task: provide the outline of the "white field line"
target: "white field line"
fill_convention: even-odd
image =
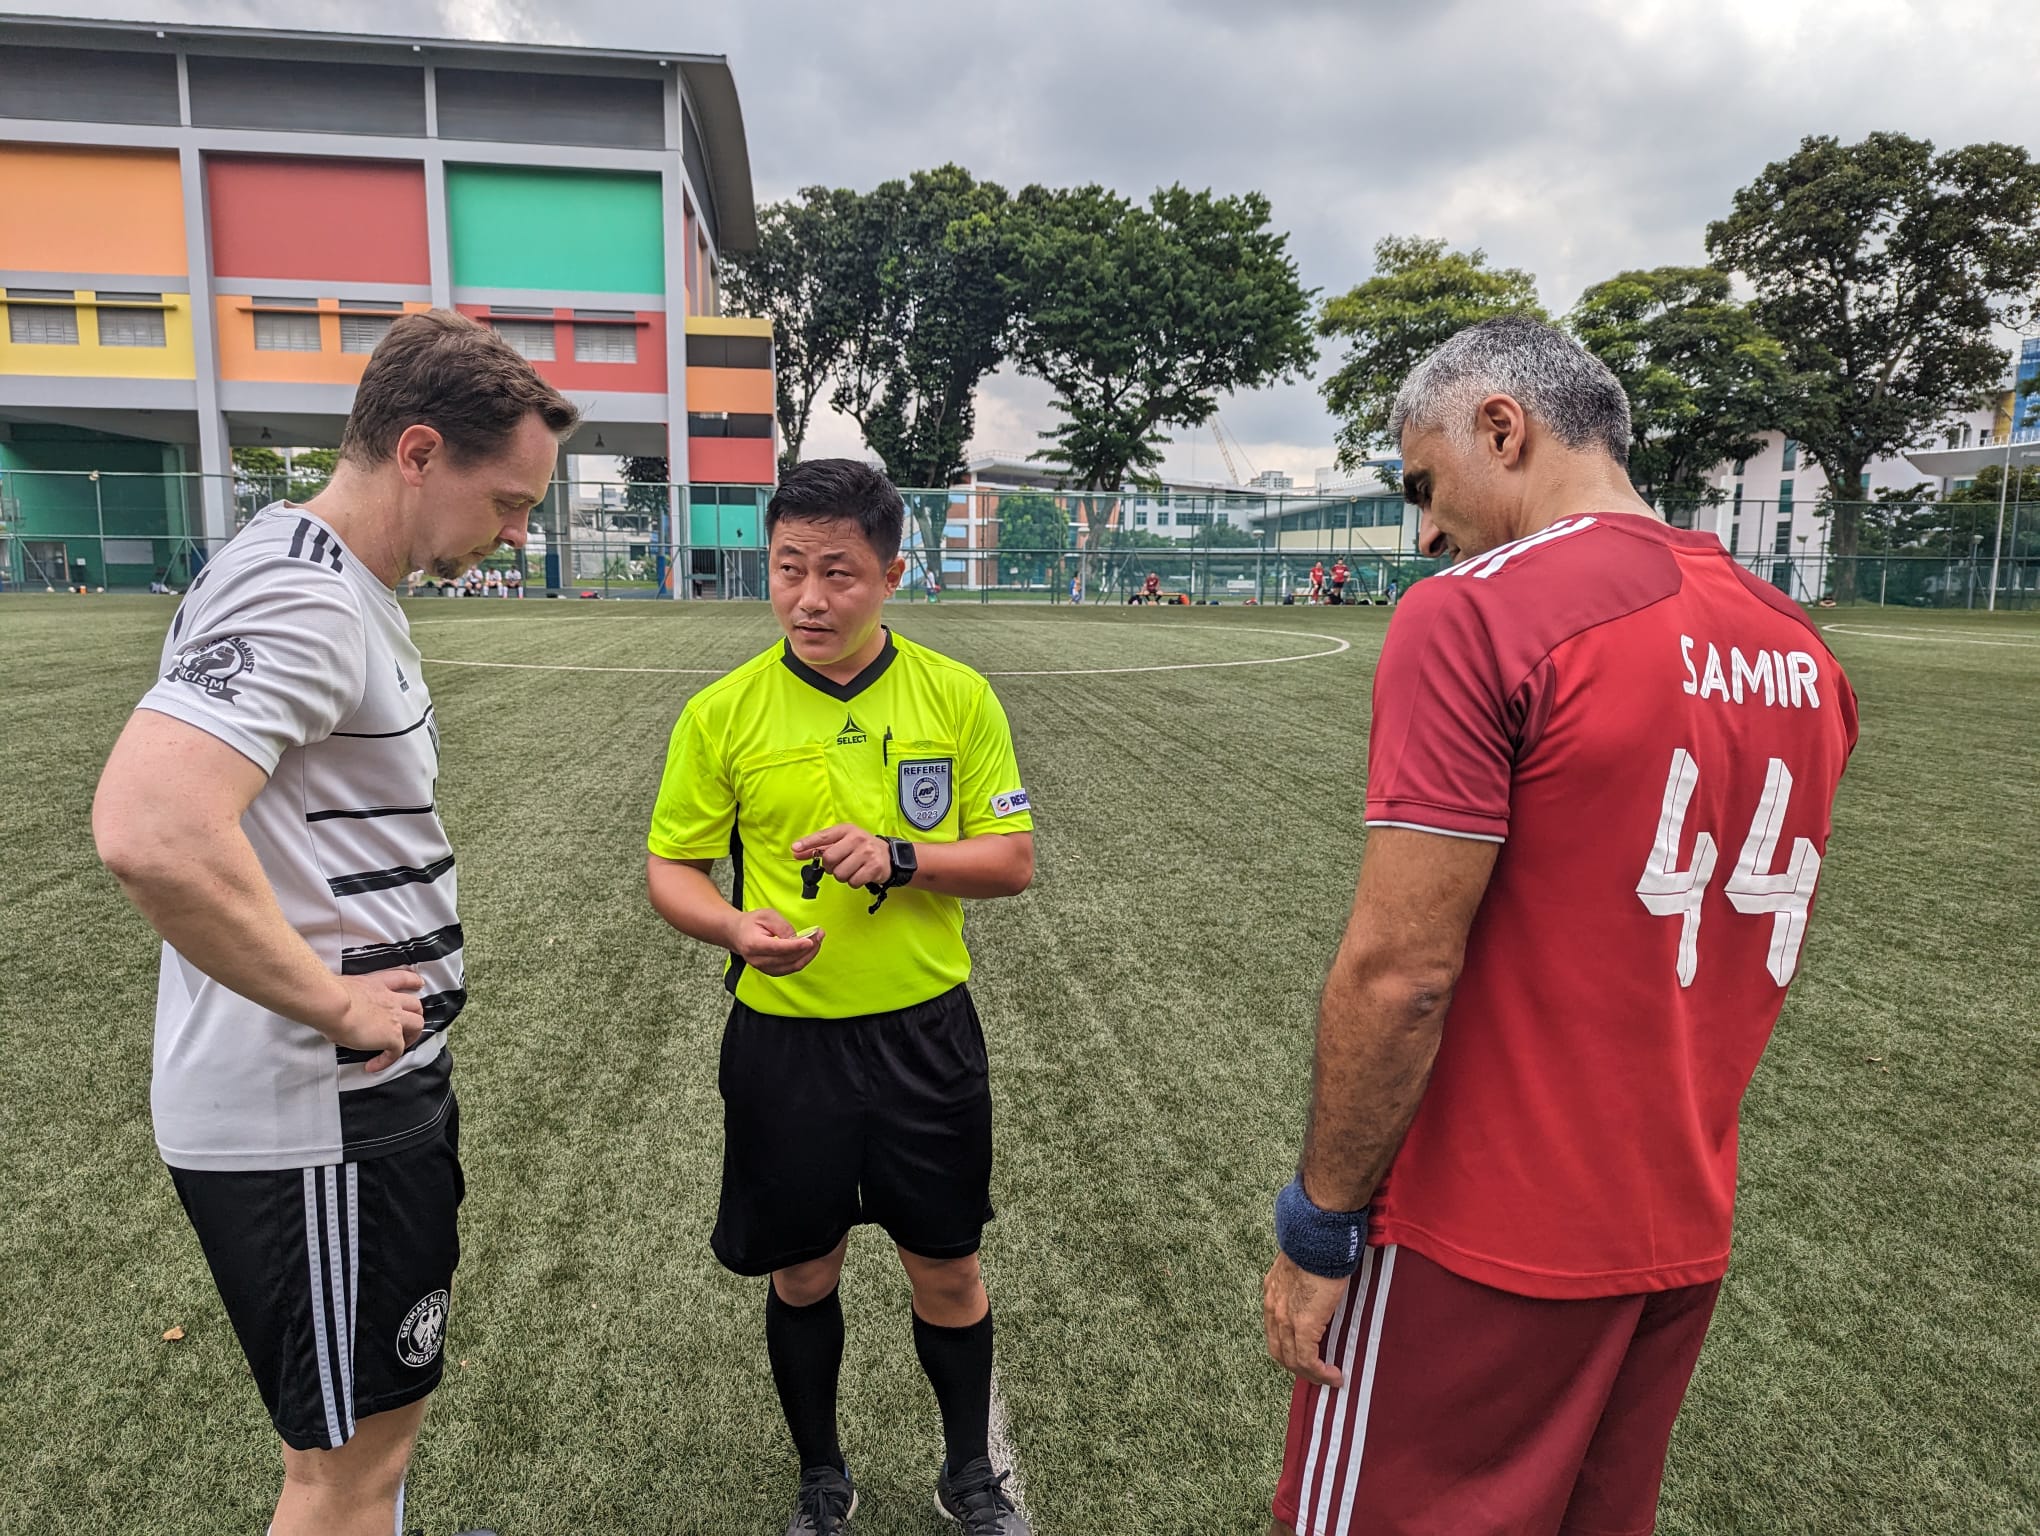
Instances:
[[[1945,643],[2014,648],[2032,648],[2040,645],[2040,640],[2015,638],[1989,639],[1929,634],[1917,632],[1880,630],[1841,624],[1822,625],[1824,631],[1857,637],[1886,638],[1928,643]]]
[[[993,1469],[1009,1472],[1005,1490],[1021,1513],[1025,1515],[1024,1481],[1020,1471],[1018,1454],[1012,1442],[1010,1423],[1003,1394],[996,1371],[992,1379],[988,1444]]]
[[[1340,654],[1351,649],[1351,642],[1339,637],[1308,632],[1229,625],[1205,625],[1200,627],[1332,641],[1328,649],[1275,657],[1208,662],[1074,669],[987,671],[986,677],[1042,677],[1103,675],[1213,669],[1284,664]],[[722,675],[729,668],[680,668],[604,666],[497,662],[428,657],[422,659],[434,665],[515,670],[672,675]],[[561,624],[572,620],[548,621]]]

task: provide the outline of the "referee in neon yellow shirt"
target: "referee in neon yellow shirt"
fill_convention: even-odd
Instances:
[[[969,992],[962,900],[1019,894],[1034,874],[1032,820],[1005,714],[984,676],[889,631],[880,615],[904,574],[902,498],[879,472],[849,460],[815,460],[790,470],[765,511],[771,602],[785,639],[691,697],[675,726],[648,838],[650,901],[676,930],[729,952],[723,980],[734,998],[721,1052],[726,1157],[713,1252],[735,1274],[772,1276],[765,1305],[768,1358],[802,1471],[790,1536],[839,1536],[858,1499],[838,1443],[835,1400],[845,1332],[837,1287],[851,1227],[875,1222],[893,1239],[912,1285],[915,1348],[941,1408],[946,1456],[937,1484],[937,1506],[971,1536],[1028,1536],[988,1454],[993,1324],[976,1254],[990,1209],[991,1110],[985,1042]],[[710,875],[721,857],[733,864],[728,901]]]

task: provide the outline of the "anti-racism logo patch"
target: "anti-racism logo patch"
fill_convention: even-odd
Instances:
[[[178,653],[166,679],[186,683],[213,697],[233,703],[241,690],[229,686],[236,678],[255,673],[255,657],[251,645],[237,637],[189,645]]]

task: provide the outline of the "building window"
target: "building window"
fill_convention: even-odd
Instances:
[[[549,361],[556,359],[555,328],[551,321],[492,319],[490,324],[514,350],[527,359]]]
[[[1774,555],[1787,555],[1791,554],[1792,522],[1789,517],[1780,519],[1775,526],[1773,551]]]
[[[1743,485],[1739,482],[1733,487],[1733,500],[1732,515],[1739,516],[1742,507],[1744,490]]]
[[[1137,528],[1144,528],[1148,526],[1150,514],[1146,507],[1136,507],[1134,515],[1134,523]]]
[[[1797,465],[1799,444],[1796,439],[1786,438],[1783,447],[1781,469],[1788,471],[1796,470]]]
[[[322,349],[320,323],[315,300],[307,298],[280,298],[258,297],[253,303],[266,307],[300,309],[306,313],[276,313],[259,310],[254,314],[254,343],[257,350],[317,352]]]
[[[1171,526],[1171,513],[1164,510],[1156,512],[1156,526],[1161,527]]]
[[[133,308],[105,307],[109,304],[135,304],[158,305],[163,301],[160,293],[102,293],[97,294],[102,306],[98,309],[99,340],[102,346],[146,347],[161,348],[167,345],[164,311],[159,308]]]
[[[610,363],[633,364],[638,361],[637,328],[634,323],[577,324],[573,328],[575,361],[586,363]],[[577,319],[585,315],[589,318],[635,320],[631,315],[613,317],[605,312],[576,311]]]
[[[1733,556],[1738,553],[1740,527],[1739,523],[1732,522],[1730,526],[1728,547],[1729,553]]]
[[[1794,501],[1794,483],[1791,479],[1780,480],[1778,495],[1778,510],[1780,514],[1789,516],[1792,510]]]
[[[1745,472],[1747,460],[1740,458],[1734,461],[1733,472],[1736,477],[1741,477]]]
[[[371,354],[398,317],[388,312],[393,307],[384,301],[355,301],[342,299],[340,303],[341,350],[345,353]]]
[[[13,289],[6,290],[9,300],[35,300],[58,301],[62,303],[12,303],[8,304],[10,341],[22,345],[79,345],[74,292],[66,290]]]

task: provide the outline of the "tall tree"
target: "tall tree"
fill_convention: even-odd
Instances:
[[[1001,495],[997,509],[1000,580],[1006,582],[1021,581],[1035,586],[1047,583],[1049,567],[1067,547],[1069,519],[1066,509],[1055,497],[1040,491]]]
[[[1729,275],[1713,268],[1662,267],[1623,273],[1589,288],[1566,321],[1573,334],[1617,376],[1629,397],[1632,425],[1629,478],[1646,501],[1696,502],[1708,496],[1707,474],[1723,461],[1753,457],[1762,449],[1761,435],[1777,423],[1790,386],[1782,347],[1762,330],[1748,306],[1734,301]]]
[[[1030,187],[1019,196],[1008,243],[1010,280],[1017,311],[1014,356],[1020,368],[1050,384],[1061,424],[1043,436],[1053,445],[1034,456],[1061,465],[1077,487],[1112,492],[1145,478],[1160,462],[1166,427],[1199,427],[1214,415],[1221,395],[1295,376],[1314,358],[1306,320],[1312,294],[1302,286],[1284,234],[1269,228],[1270,204],[1260,192],[1224,197],[1174,186],[1157,191],[1142,206],[1093,184],[1068,191]],[[1113,498],[1087,500],[1087,521],[1110,520]]]
[[[1505,313],[1547,318],[1538,300],[1534,276],[1522,269],[1490,267],[1484,251],[1452,252],[1441,238],[1385,237],[1374,246],[1375,275],[1352,289],[1325,302],[1316,321],[1319,335],[1348,343],[1339,367],[1322,385],[1323,396],[1340,423],[1335,439],[1340,468],[1353,469],[1391,444],[1387,427],[1396,393],[1415,365],[1450,336],[1477,322]],[[1381,476],[1393,488],[1393,475]]]
[[[1984,405],[2006,369],[1992,327],[2021,321],[2040,270],[2040,169],[2019,146],[1984,142],[1936,155],[1931,143],[1896,133],[1876,133],[1846,147],[1830,136],[1807,137],[1792,156],[1769,165],[1734,197],[1731,214],[1708,227],[1708,251],[1717,264],[1743,274],[1754,288],[1757,319],[1780,341],[1799,384],[1783,426],[1827,475],[1835,510],[1833,553],[1844,561],[1837,583],[1852,592],[1866,466],[1873,458],[1900,451],[1951,415]]]
[[[634,518],[640,530],[658,530],[668,509],[670,472],[668,460],[662,456],[629,456],[622,459],[621,470],[626,483],[624,498],[626,514]]]
[[[858,193],[815,186],[801,189],[794,200],[767,205],[759,211],[759,244],[755,251],[732,255],[725,267],[725,292],[734,309],[773,321],[776,405],[782,442],[780,467],[796,465],[818,401],[832,384],[857,325],[850,278],[856,262],[856,239],[863,230]]]
[[[974,393],[979,382],[1005,359],[1012,304],[1001,274],[1003,224],[1010,202],[1005,190],[952,164],[886,183],[859,199],[838,272],[852,322],[832,401],[859,423],[865,442],[901,486],[947,486],[961,471],[974,420]]]

